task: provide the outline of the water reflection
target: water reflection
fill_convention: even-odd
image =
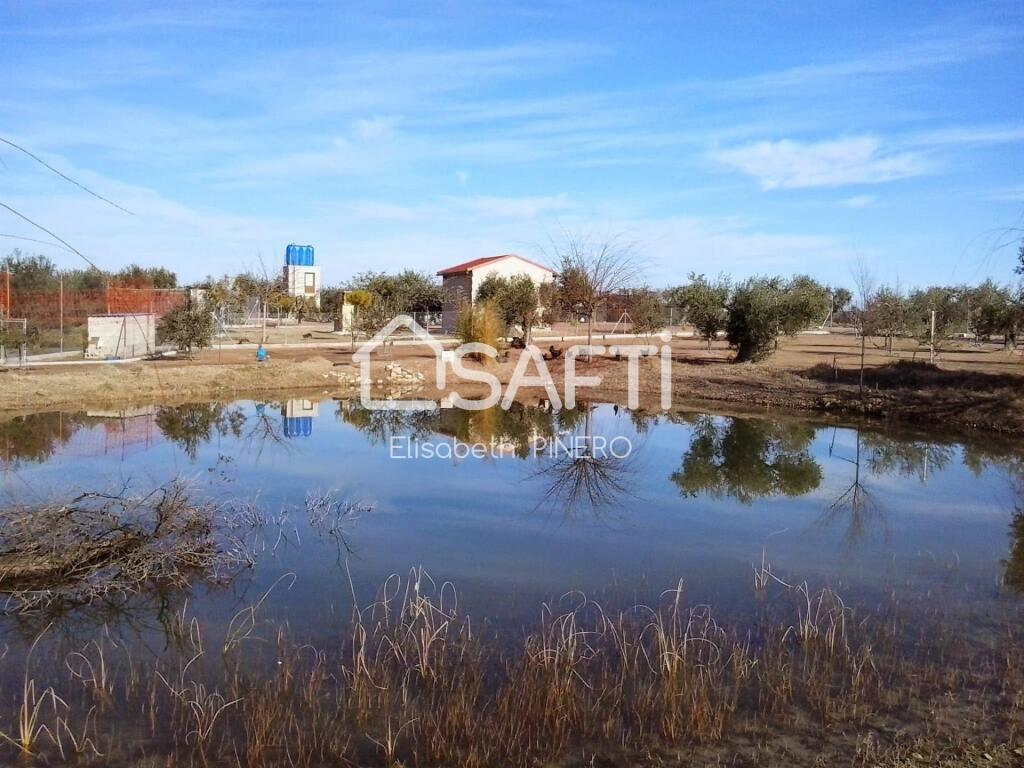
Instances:
[[[569,587],[608,587],[611,572],[629,588],[679,577],[681,564],[692,584],[714,598],[749,587],[749,577],[723,585],[727,565],[745,573],[766,547],[774,567],[802,577],[842,578],[855,585],[909,582],[930,588],[950,577],[945,564],[962,557],[958,578],[972,579],[970,596],[992,597],[1000,575],[1007,590],[1024,591],[1024,492],[1005,504],[1007,478],[1024,477],[1024,463],[1015,447],[990,441],[965,445],[906,433],[822,426],[791,419],[747,418],[678,413],[658,415],[597,403],[557,413],[541,402],[474,412],[436,406],[426,411],[368,411],[356,401],[285,401],[168,406],[130,413],[45,414],[0,422],[0,456],[22,465],[0,477],[0,495],[15,498],[70,483],[90,487],[131,477],[160,482],[170,473],[217,465],[222,472],[201,475],[201,490],[222,499],[250,493],[266,508],[258,543],[248,542],[259,564],[244,576],[259,594],[283,572],[294,572],[309,591],[280,600],[280,609],[315,624],[323,613],[323,595],[340,592],[335,578],[351,569],[357,582],[377,584],[389,573],[420,563],[477,590],[476,599],[511,615],[524,599]],[[81,621],[135,626],[155,636],[172,625],[184,592],[155,593],[79,608]],[[388,459],[388,440],[399,437],[448,445],[484,443],[498,446],[484,460],[399,462]],[[633,459],[599,454],[569,437],[628,436],[635,448]],[[374,509],[318,501],[310,492],[337,488]],[[229,605],[236,585],[213,594],[205,583],[191,590],[197,601]],[[559,438],[570,448],[548,456],[536,446]],[[39,614],[41,625],[24,618],[26,637],[59,616]],[[785,499],[750,510],[737,508],[763,498]],[[835,556],[845,542],[859,547]],[[681,505],[680,494],[701,499]],[[125,460],[129,444],[140,451]]]
[[[313,432],[313,424],[319,413],[319,406],[317,402],[303,399],[292,399],[285,402],[281,409],[284,427],[283,432],[286,438],[310,437]]]
[[[5,465],[16,465],[22,461],[39,462],[48,459],[62,446],[66,444],[79,427],[80,417],[65,416],[61,413],[45,413],[16,417],[0,423],[0,457]]]
[[[692,497],[705,493],[713,498],[732,497],[745,505],[759,498],[777,496],[799,496],[815,490],[822,481],[822,469],[811,455],[809,449],[817,430],[814,426],[800,422],[685,414],[673,419],[693,425],[689,448],[684,455],[680,469],[670,477],[684,496]]]
[[[521,459],[536,459],[541,468],[530,476],[541,481],[543,492],[536,507],[572,516],[586,507],[594,513],[607,511],[631,493],[632,454],[616,456],[607,449],[594,449],[596,437],[609,441],[617,435],[595,433],[595,405],[579,402],[576,409],[556,411],[543,405],[532,406],[514,401],[507,410],[497,407],[475,411],[440,407],[423,411],[368,410],[353,401],[341,401],[337,410],[338,419],[362,432],[372,444],[385,444],[397,436],[420,442],[435,435],[450,438],[457,443],[486,446],[486,457],[511,456]],[[629,414],[636,431],[639,435],[655,420],[640,411]]]
[[[907,456],[901,455],[894,443],[877,434],[868,438],[857,428],[855,436],[855,447],[852,457],[837,452],[835,443],[838,431],[833,428],[833,438],[829,448],[829,455],[852,465],[853,473],[850,482],[828,507],[818,524],[827,528],[844,521],[845,525],[844,540],[851,546],[864,540],[875,523],[881,519],[881,511],[875,497],[867,486],[862,469],[864,445],[873,443],[867,463],[872,475],[885,474],[892,471],[893,460],[899,458],[899,467],[907,466]]]
[[[1010,546],[1008,557],[1003,563],[1003,583],[1006,588],[1018,594],[1024,594],[1024,472],[1018,472],[1012,476],[1015,503],[1009,528]],[[1018,470],[1022,467],[1022,463],[1018,461],[1014,466]]]
[[[177,445],[191,461],[195,461],[200,447],[217,436],[224,437],[230,435],[237,438],[241,436],[247,418],[242,408],[238,406],[229,406],[219,403],[198,403],[186,405],[159,407],[155,415],[155,422],[161,433],[167,440]]]
[[[918,478],[921,482],[927,483],[930,472],[941,471],[948,467],[955,454],[952,446],[918,440],[897,440],[879,432],[873,432],[857,429],[859,457],[861,441],[867,451],[867,467],[873,475],[897,475],[910,478]]]
[[[578,404],[577,410],[559,413],[559,431],[553,444],[556,450],[548,451],[542,458],[542,468],[535,476],[540,477],[546,486],[536,509],[545,507],[569,518],[586,511],[598,518],[620,507],[627,498],[635,498],[634,488],[636,445],[631,443],[629,452],[617,451],[610,447],[610,441],[615,435],[595,435],[595,408],[588,404]],[[650,421],[637,411],[632,414],[634,426],[639,422],[645,430]],[[595,442],[595,437],[603,438],[601,445]],[[644,434],[638,428],[637,435]]]
[[[394,410],[373,410],[365,408],[358,401],[344,400],[338,402],[336,415],[339,420],[360,432],[371,445],[387,444],[392,437],[405,436],[415,439],[422,439],[434,432],[438,419],[438,409],[410,411]]]

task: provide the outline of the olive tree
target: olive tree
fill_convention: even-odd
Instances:
[[[370,271],[357,274],[348,282],[347,290],[366,290],[377,297],[379,305],[393,308],[396,314],[410,313],[436,312],[441,310],[444,297],[440,286],[434,276],[412,270],[407,270],[394,275]]]
[[[177,349],[191,354],[193,350],[202,349],[211,345],[214,332],[214,319],[212,313],[189,302],[177,307],[162,317],[157,326],[157,342],[162,343],[171,343]]]
[[[1006,344],[1013,334],[1018,321],[1018,308],[1016,304],[1016,297],[1009,287],[999,285],[990,279],[967,292],[966,297],[970,304],[969,309],[968,326],[977,339],[988,341],[994,336],[1001,336]]]
[[[709,350],[718,333],[725,330],[727,319],[726,307],[729,299],[730,289],[730,281],[726,276],[720,276],[712,283],[705,276],[691,273],[688,284],[669,290],[669,301],[683,311],[686,319],[706,342]]]
[[[643,335],[649,340],[652,335],[662,330],[667,325],[664,304],[658,292],[646,287],[630,292],[626,304],[634,333]]]
[[[921,342],[932,342],[936,344],[958,333],[966,331],[968,327],[967,303],[965,299],[965,291],[961,288],[949,286],[934,286],[912,292],[908,298],[907,307],[908,331]]]
[[[787,281],[779,277],[768,278],[764,277],[752,278],[737,286],[729,302],[726,333],[729,343],[737,349],[736,362],[763,360],[777,344],[779,335],[793,335],[824,315],[829,305],[828,291],[821,285],[807,276],[797,276]]]
[[[524,342],[528,344],[531,340],[533,325],[537,322],[540,309],[538,288],[529,276],[524,274],[505,277],[495,274],[490,274],[482,281],[477,292],[477,301],[490,301],[494,303],[506,328],[517,324],[522,330]]]
[[[892,355],[894,338],[905,335],[907,331],[907,302],[906,298],[898,285],[894,287],[883,285],[872,295],[866,309],[864,320],[864,332],[869,335],[883,337],[886,341],[886,350]]]

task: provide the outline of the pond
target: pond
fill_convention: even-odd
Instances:
[[[0,422],[0,500],[6,508],[40,506],[100,491],[112,498],[137,497],[174,485],[221,516],[247,520],[211,534],[230,555],[210,574],[94,594],[83,590],[82,579],[64,595],[59,585],[27,586],[8,601],[0,632],[8,648],[6,675],[20,687],[32,641],[40,658],[64,658],[102,637],[137,660],[161,664],[193,627],[201,627],[207,645],[260,639],[252,659],[264,653],[282,626],[294,644],[327,647],[348,635],[354,608],[372,605],[387,582],[398,596],[410,587],[458,597],[457,611],[497,637],[521,635],[562,608],[596,600],[607,613],[684,597],[688,605],[710,605],[723,623],[763,615],[765,590],[802,591],[810,614],[810,596],[825,588],[857,615],[893,616],[969,626],[978,643],[1017,624],[1024,572],[1024,453],[987,438],[959,441],[871,426],[856,429],[772,415],[719,415],[687,411],[645,414],[598,402],[556,414],[541,404],[474,412],[435,407],[421,412],[371,412],[350,401],[294,399],[281,402],[200,403],[113,411],[37,414]],[[180,748],[205,740],[201,729]]]

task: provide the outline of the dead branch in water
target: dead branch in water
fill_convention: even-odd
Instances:
[[[215,578],[228,567],[244,560],[235,550],[229,553],[218,543],[214,525],[216,505],[195,503],[183,482],[173,482],[145,495],[130,495],[125,487],[115,494],[84,493],[67,502],[31,507],[22,505],[0,511],[0,591],[8,593],[7,611],[18,611],[56,603],[83,604],[111,594],[133,594],[150,584],[185,586],[198,575]]]

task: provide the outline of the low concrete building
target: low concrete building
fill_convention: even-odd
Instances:
[[[444,293],[444,301],[442,317],[442,330],[450,333],[456,329],[458,310],[463,303],[475,301],[480,284],[490,275],[495,274],[506,278],[525,274],[537,285],[552,282],[555,276],[554,271],[542,265],[515,254],[507,254],[499,256],[484,257],[450,267],[437,273],[442,279],[442,289]]]
[[[156,314],[112,314],[88,316],[87,321],[87,329],[88,345],[85,353],[87,358],[98,359],[115,359],[137,357],[152,353],[156,347]]]

